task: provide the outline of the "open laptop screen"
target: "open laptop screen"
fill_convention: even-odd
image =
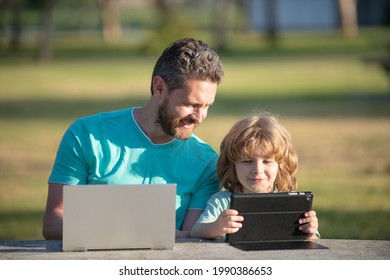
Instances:
[[[175,218],[176,184],[157,184],[151,185],[141,184],[139,185],[90,185],[64,186],[63,248],[64,251],[77,251],[111,249],[173,249],[175,240]]]

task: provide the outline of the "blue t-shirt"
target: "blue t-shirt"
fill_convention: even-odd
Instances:
[[[135,108],[103,113],[76,120],[68,129],[64,135],[59,147],[53,169],[48,182],[77,185],[82,184],[156,184],[177,183],[176,206],[176,228],[180,229],[187,209],[204,209],[207,201],[212,194],[218,191],[219,182],[216,175],[216,163],[218,155],[209,145],[193,135],[187,140],[174,139],[168,143],[160,144],[153,144],[140,128],[134,119],[133,112]]]

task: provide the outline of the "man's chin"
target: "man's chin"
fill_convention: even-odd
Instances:
[[[193,133],[193,129],[189,130],[177,130],[175,136],[175,138],[183,140],[186,140],[190,138]]]
[[[176,138],[182,140],[188,140],[191,136],[193,134],[186,135],[188,134],[182,135],[184,134],[179,134],[181,135],[177,135]]]

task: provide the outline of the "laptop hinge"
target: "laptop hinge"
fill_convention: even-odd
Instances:
[[[87,248],[83,247],[74,247],[70,250],[68,251],[75,252],[84,252],[88,251]]]
[[[172,246],[160,245],[162,246],[155,245],[157,246],[154,246],[150,249],[153,250],[162,250],[173,249],[173,248]]]

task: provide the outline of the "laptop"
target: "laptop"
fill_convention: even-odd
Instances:
[[[64,214],[63,219],[63,251],[78,251],[124,249],[173,249],[175,241],[176,197],[176,184],[142,184],[138,185],[65,185],[63,191]]]
[[[312,209],[313,196],[313,192],[280,192],[278,193],[260,193],[253,194],[233,193],[231,199],[231,204],[230,208],[238,211],[244,218],[241,229],[236,233],[226,235],[225,241],[236,248],[247,251],[258,250],[306,249],[319,249],[328,248],[315,242],[305,240],[308,235],[298,229],[299,225],[298,221],[304,214]]]

